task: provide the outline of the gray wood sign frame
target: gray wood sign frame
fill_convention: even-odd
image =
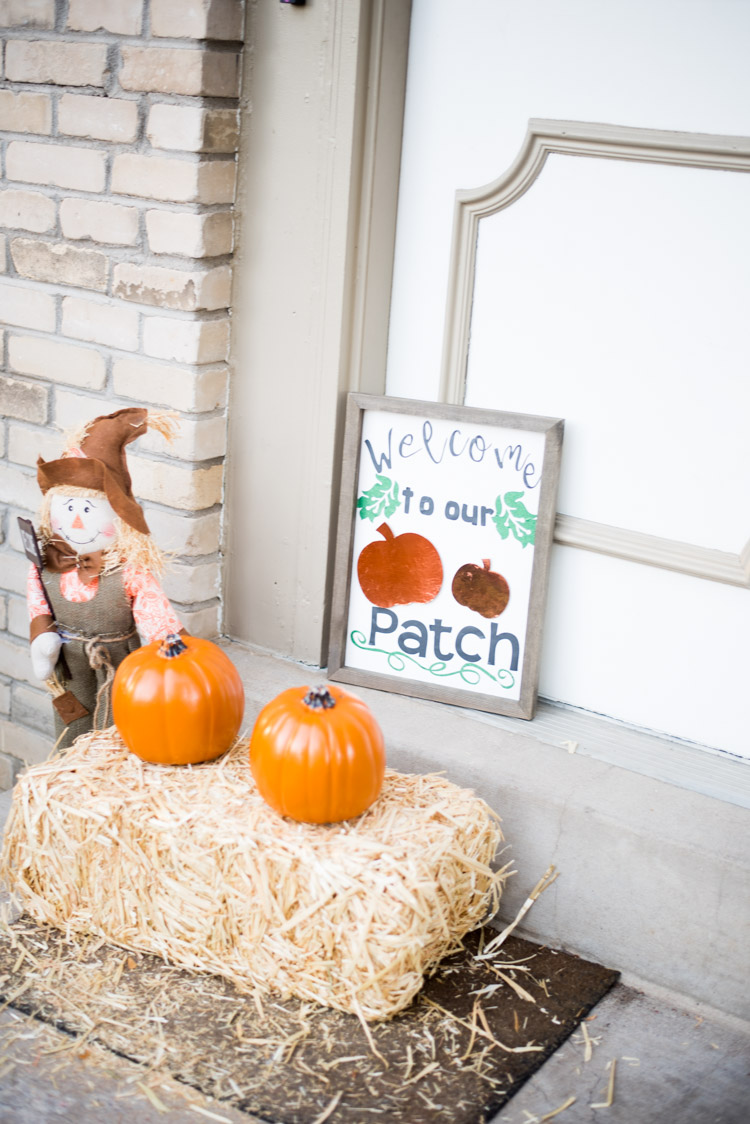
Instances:
[[[328,676],[331,680],[378,689],[525,719],[533,718],[537,699],[541,642],[554,525],[564,422],[558,419],[381,396],[349,393],[347,403],[329,644]],[[544,448],[531,582],[521,674],[520,698],[513,700],[459,688],[446,683],[432,684],[348,666],[345,661],[350,605],[350,592],[354,566],[353,549],[364,416],[368,410],[411,416],[421,419],[439,419],[544,434]]]

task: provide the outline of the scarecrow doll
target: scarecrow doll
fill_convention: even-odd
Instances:
[[[111,725],[111,686],[116,669],[125,657],[142,644],[182,631],[181,624],[161,588],[157,576],[163,568],[163,555],[152,539],[142,511],[134,498],[124,448],[151,427],[171,439],[175,423],[169,414],[150,414],[144,408],[129,408],[96,418],[74,437],[60,459],[45,462],[39,457],[37,477],[44,498],[40,513],[41,542],[28,575],[27,596],[30,620],[32,673],[52,690],[58,746],[68,747],[78,735]]]

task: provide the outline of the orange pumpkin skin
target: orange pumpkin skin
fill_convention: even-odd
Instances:
[[[250,740],[250,767],[261,795],[275,811],[298,821],[319,824],[337,822],[360,815],[375,801],[381,790],[385,768],[384,740],[379,725],[364,702],[337,687],[322,688],[297,687],[284,691],[264,707],[258,717]]]
[[[182,636],[154,642],[129,654],[118,667],[112,690],[112,706],[115,725],[128,748],[145,761],[171,765],[194,764],[214,759],[226,751],[236,738],[243,717],[245,701],[242,681],[233,663],[223,651],[210,641],[190,636]]]
[[[370,543],[361,551],[357,565],[358,578],[365,597],[376,606],[385,608],[412,603],[427,603],[435,599],[441,588],[443,580],[443,566],[438,551],[428,539],[411,531],[395,536],[388,524],[384,522],[376,530],[385,537]]]

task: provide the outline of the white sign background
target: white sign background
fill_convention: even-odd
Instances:
[[[516,700],[520,698],[535,546],[521,541],[533,529],[538,511],[545,446],[545,433],[372,410],[364,413],[360,452],[345,656],[347,667]],[[433,601],[381,608],[366,598],[357,576],[357,561],[369,543],[386,541],[376,528],[386,523],[396,537],[408,532],[421,535],[436,547],[443,565],[443,585]],[[456,601],[450,589],[457,569],[469,563],[482,567],[484,559],[507,580],[510,591],[508,606],[498,617],[489,619]],[[503,508],[519,499],[529,515],[513,519],[520,538],[509,528],[504,538],[495,523],[497,497]],[[498,638],[507,633],[517,638],[517,652],[511,640]],[[397,497],[399,505],[387,515]]]

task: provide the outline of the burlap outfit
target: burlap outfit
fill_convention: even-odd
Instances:
[[[58,745],[64,748],[70,745],[76,737],[93,729],[99,689],[106,683],[108,676],[107,663],[115,670],[125,657],[140,646],[130,602],[124,587],[121,570],[99,576],[96,595],[90,602],[76,603],[65,600],[60,591],[60,574],[44,570],[41,576],[52,604],[58,628],[81,637],[65,642],[63,649],[72,677],[65,685],[88,710],[89,714],[66,725],[55,712],[56,737],[65,732]],[[105,728],[112,724],[111,691],[109,686],[100,700],[97,728]],[[86,650],[86,641],[97,640],[96,645],[89,644],[89,655]],[[92,668],[90,660],[98,665]]]

